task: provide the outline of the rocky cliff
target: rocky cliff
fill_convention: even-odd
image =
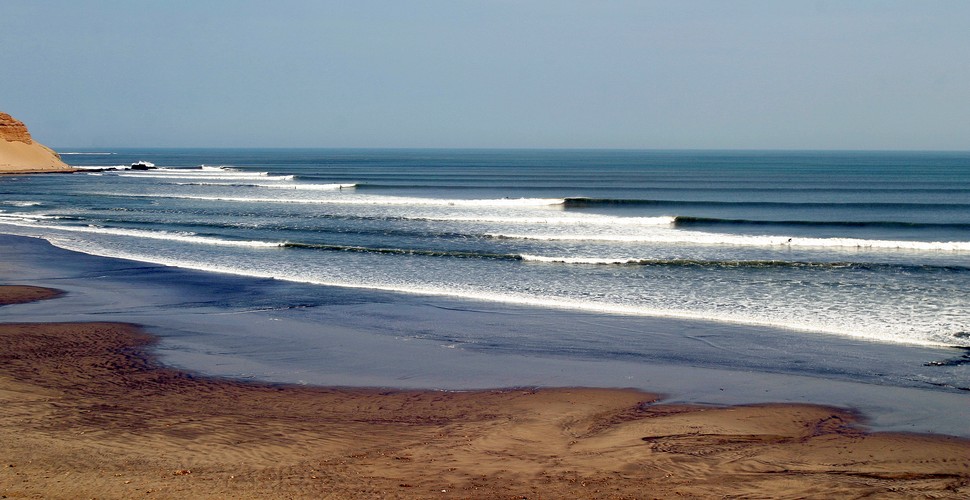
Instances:
[[[14,118],[10,115],[6,113],[0,112],[0,139],[7,141],[11,141],[22,142],[28,144],[32,144],[32,139],[25,125],[20,121]]]
[[[20,121],[6,113],[0,112],[0,174],[7,173],[60,172],[73,171],[70,167],[64,163],[54,151],[33,140],[26,126]]]

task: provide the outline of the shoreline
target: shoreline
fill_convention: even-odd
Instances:
[[[380,387],[397,389],[462,391],[500,387],[624,387],[665,394],[666,403],[716,405],[776,403],[815,404],[857,409],[866,415],[868,427],[880,431],[936,433],[970,438],[963,415],[968,393],[936,386],[940,374],[959,378],[967,366],[948,361],[963,354],[949,349],[927,349],[867,343],[829,337],[803,338],[781,331],[657,320],[629,322],[621,318],[535,309],[496,307],[476,303],[298,284],[181,269],[68,251],[39,238],[0,235],[0,247],[5,256],[0,273],[6,283],[31,284],[67,290],[54,309],[41,302],[5,309],[5,322],[94,322],[107,320],[144,325],[145,330],[159,339],[151,351],[164,365],[219,378],[329,387]],[[651,333],[655,354],[648,358],[592,358],[577,354],[558,355],[526,344],[512,352],[461,342],[469,326],[485,325],[497,341],[523,331],[604,339],[633,327]],[[743,362],[722,355],[751,352]],[[928,361],[945,361],[927,368]],[[771,364],[760,361],[770,353]]]
[[[624,389],[526,388],[457,392],[313,387],[211,378],[163,366],[148,350],[157,339],[133,325],[118,323],[0,323],[0,432],[6,449],[0,451],[0,493],[7,495],[124,497],[139,494],[162,498],[186,496],[254,498],[268,495],[421,498],[569,497],[636,498],[649,491],[652,496],[791,495],[835,496],[885,494],[960,497],[970,493],[970,440],[944,436],[865,432],[853,412],[825,406],[801,404],[714,406],[658,403],[656,394]],[[24,300],[41,292],[37,289],[0,287],[0,304]]]
[[[0,176],[4,175],[8,175],[12,176],[17,175],[52,174],[69,174],[84,171],[81,169],[70,168],[68,169],[62,169],[58,170],[48,169],[12,169],[8,170],[4,169],[0,169]]]

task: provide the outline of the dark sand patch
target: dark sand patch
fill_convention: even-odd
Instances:
[[[25,285],[6,285],[0,287],[0,306],[21,303],[26,303],[54,298],[63,295],[63,292],[55,289]]]

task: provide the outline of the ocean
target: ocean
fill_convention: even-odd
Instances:
[[[819,376],[960,391],[970,387],[966,351],[970,346],[970,153],[922,152],[503,150],[146,149],[67,150],[62,157],[84,173],[0,177],[0,233],[37,237],[74,252],[256,280],[264,286],[299,287],[297,295],[236,294],[220,305],[238,310],[284,310],[311,323],[368,324],[395,337],[478,351],[595,360],[651,361]],[[334,313],[334,302],[368,294],[481,313],[453,320],[359,311]],[[878,356],[849,360],[846,345],[920,353],[917,365],[889,369]],[[480,311],[539,311],[500,321]],[[130,170],[137,161],[153,162],[154,170]]]

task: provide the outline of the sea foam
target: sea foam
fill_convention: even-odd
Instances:
[[[278,198],[241,196],[160,194],[138,194],[110,192],[92,193],[93,194],[124,197],[147,198],[186,199],[209,201],[248,203],[282,203],[305,204],[360,205],[414,206],[463,207],[533,207],[558,205],[562,204],[562,199],[550,198],[511,198],[489,199],[439,199],[431,198],[358,195],[343,197],[321,198],[296,198],[288,197]]]
[[[232,240],[208,236],[203,236],[189,232],[155,231],[125,228],[114,228],[89,225],[84,226],[51,225],[31,223],[29,217],[21,220],[3,218],[0,213],[0,223],[25,227],[68,232],[98,234],[180,242],[210,245],[256,248],[277,248],[285,246],[285,242],[277,242],[237,240]]]
[[[83,242],[61,240],[48,236],[44,237],[54,245],[67,249],[97,255],[135,260],[176,267],[262,278],[267,278],[319,285],[396,292],[417,295],[451,297],[522,306],[572,310],[599,313],[709,321],[778,328],[788,330],[840,335],[857,338],[926,346],[953,345],[924,332],[914,332],[903,337],[889,325],[872,325],[862,328],[848,320],[843,325],[835,317],[826,321],[812,320],[811,316],[797,317],[765,316],[739,310],[734,311],[716,310],[709,311],[680,308],[661,308],[638,305],[611,303],[563,297],[552,297],[493,291],[466,287],[448,287],[350,280],[282,269],[268,270],[239,261],[231,265],[187,258],[175,258],[131,252],[118,248],[106,249]]]

